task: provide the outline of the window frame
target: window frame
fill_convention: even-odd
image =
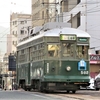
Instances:
[[[66,41],[61,43],[61,49],[62,47],[61,52],[62,50],[61,55],[61,57],[64,58],[69,58],[67,59],[72,58],[74,59],[75,57],[75,53],[74,48],[75,50],[75,45],[77,45],[73,42]],[[74,50],[73,48],[72,50],[71,49],[71,45],[70,47],[70,51],[71,50],[70,53],[69,56],[63,56],[63,50],[64,52],[63,47],[63,43],[68,43],[73,44],[73,46]],[[71,54],[71,52],[73,49],[73,52]]]
[[[52,58],[56,59],[54,58],[60,58],[60,53],[61,49],[60,51],[61,47],[60,49],[60,43],[47,43],[47,58],[51,59],[49,58],[54,59]],[[50,56],[48,52],[48,45],[58,45],[59,50],[56,52],[58,52],[58,56],[54,56],[54,53],[53,56]]]

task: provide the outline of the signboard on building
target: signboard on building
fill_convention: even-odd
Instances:
[[[15,71],[16,69],[16,59],[14,55],[9,55],[9,71]]]
[[[100,64],[100,55],[90,55],[90,64]]]

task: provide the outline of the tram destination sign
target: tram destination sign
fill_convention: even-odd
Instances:
[[[76,40],[76,36],[74,35],[69,35],[61,34],[60,36],[60,40]]]
[[[100,61],[100,55],[90,55],[90,61]]]
[[[78,41],[83,42],[87,42],[89,40],[86,38],[78,38]]]

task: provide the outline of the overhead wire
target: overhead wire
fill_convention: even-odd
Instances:
[[[43,20],[43,19],[35,19],[35,20]],[[66,16],[59,16],[59,17],[66,17]],[[92,4],[92,3],[88,3],[88,4]],[[67,15],[67,16],[70,16],[70,15]],[[55,17],[52,17],[52,18],[55,18]],[[31,20],[28,20],[28,21],[31,21]],[[86,3],[84,3],[85,5]],[[97,4],[96,2],[95,4]],[[45,19],[47,19],[46,17]],[[50,18],[48,18],[49,20]],[[93,3],[94,4],[94,3]]]
[[[38,20],[44,20],[41,18],[38,18],[34,19],[35,21]],[[86,12],[89,13],[100,11],[98,10],[96,11]],[[73,14],[76,14],[78,12],[73,12]],[[65,16],[58,16],[61,17],[67,17]],[[71,16],[71,14],[70,14],[66,16]],[[29,21],[33,21],[31,20],[26,20]],[[48,18],[43,18],[46,19]],[[43,10],[42,8],[41,10]],[[9,23],[8,21],[7,23]],[[88,9],[88,11],[89,11],[89,10]],[[1,22],[0,21],[0,23],[1,23]],[[11,22],[10,21],[10,23],[11,23]]]
[[[8,31],[9,28],[7,28],[1,32],[0,33],[1,34],[7,31]]]
[[[19,24],[12,28],[9,32],[17,27],[20,23]],[[8,33],[4,33],[0,38],[2,38]]]
[[[100,3],[100,2],[95,2],[91,3],[91,2],[86,4],[97,4]],[[78,5],[82,7],[81,4],[85,4],[87,3],[81,3]],[[75,5],[77,4],[72,4]],[[70,3],[70,5],[71,5],[71,4]]]
[[[11,31],[21,23],[18,23],[17,25],[12,28],[9,32]],[[16,22],[26,21],[25,18],[24,20],[18,21]],[[0,38],[2,38],[8,33],[6,33],[1,37]],[[12,22],[14,21],[10,21],[10,24],[14,23]],[[30,18],[30,17],[29,16],[29,18]],[[28,18],[27,17],[27,19],[28,19]],[[30,19],[30,21],[31,21],[31,20]]]

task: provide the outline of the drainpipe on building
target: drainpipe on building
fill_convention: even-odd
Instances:
[[[73,18],[73,14],[71,14],[71,29],[73,27],[72,22],[73,24],[72,20]]]

